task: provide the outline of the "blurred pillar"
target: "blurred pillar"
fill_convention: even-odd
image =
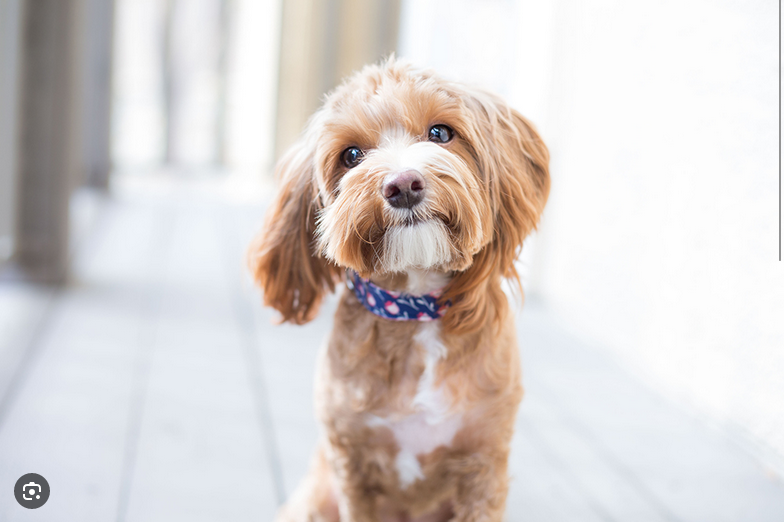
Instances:
[[[299,136],[308,118],[320,105],[322,95],[336,86],[341,79],[365,65],[377,61],[396,50],[400,12],[400,0],[283,0],[276,123],[275,153],[278,158]]]
[[[79,16],[82,23],[81,38],[79,53],[83,61],[82,95],[83,125],[82,143],[85,183],[96,188],[107,189],[111,167],[111,96],[114,19],[114,0],[80,0],[81,12]]]
[[[173,31],[175,6],[176,0],[163,0],[162,41],[162,69],[161,74],[163,86],[164,138],[164,162],[170,164],[174,162],[174,153],[175,131],[174,121],[175,117],[174,93],[173,52]]]
[[[232,2],[228,0],[160,0],[162,11],[162,67],[164,134],[164,160],[166,164],[192,165],[221,164],[224,156],[224,144],[226,89],[226,77],[228,67]]]
[[[21,18],[20,14],[21,0],[0,0],[0,263],[7,259],[13,251],[15,221],[16,165],[16,135],[18,84],[18,61]]]
[[[229,61],[232,24],[232,14],[236,7],[233,0],[219,0],[218,35],[218,44],[219,48],[217,59],[217,96],[215,142],[216,154],[216,163],[221,166],[225,166],[227,162],[226,142],[227,138],[228,90]]]
[[[74,151],[79,143],[74,143],[74,134],[80,132],[73,95],[77,72],[73,42],[76,10],[76,0],[25,0],[24,7],[20,61],[22,85],[20,90],[18,180],[15,258],[27,275],[34,279],[54,283],[61,282],[66,278],[69,218],[68,203],[72,185]]]

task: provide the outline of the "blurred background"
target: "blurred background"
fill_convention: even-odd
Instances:
[[[518,321],[527,392],[513,443],[508,521],[784,521],[784,269],[780,259],[778,123],[779,9],[775,2],[671,0],[653,3],[593,0],[0,0],[0,520],[268,520],[305,472],[318,432],[311,410],[314,356],[329,327],[335,299],[328,300],[319,318],[305,327],[275,326],[243,270],[243,255],[274,189],[273,166],[327,92],[348,74],[393,52],[446,77],[495,89],[538,126],[552,154],[552,193],[539,231],[525,243],[522,259],[526,300]],[[17,478],[31,471],[45,476],[53,489],[47,506],[31,512],[18,506],[10,493]]]

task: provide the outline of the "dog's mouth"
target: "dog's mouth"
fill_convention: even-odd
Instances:
[[[426,219],[414,217],[409,221],[387,228],[383,241],[383,254],[380,261],[382,271],[389,272],[401,272],[411,268],[427,269],[448,264],[453,256],[453,248],[448,227],[440,220],[432,218]]]
[[[424,201],[410,208],[404,209],[398,208],[394,208],[387,206],[384,210],[385,229],[389,229],[395,227],[414,227],[430,221],[438,221],[448,226],[448,217],[435,213],[428,203]]]
[[[397,226],[403,226],[408,227],[415,226],[427,220],[420,216],[416,215],[412,213],[413,214],[408,216]]]

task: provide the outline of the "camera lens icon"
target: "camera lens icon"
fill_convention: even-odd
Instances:
[[[22,486],[22,495],[24,500],[33,500],[33,498],[40,499],[40,494],[42,489],[40,485],[34,482],[30,482]],[[27,497],[25,493],[29,493],[30,497]]]
[[[49,484],[43,476],[33,473],[28,473],[18,479],[14,488],[14,494],[17,501],[20,505],[28,509],[36,509],[42,506],[47,502],[50,492]]]

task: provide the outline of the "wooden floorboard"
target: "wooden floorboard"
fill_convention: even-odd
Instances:
[[[264,442],[255,411],[256,406],[244,351],[244,337],[236,319],[231,285],[223,269],[220,237],[216,222],[217,213],[211,203],[181,202],[173,219],[167,254],[160,257],[164,267],[163,292],[153,345],[149,382],[142,421],[136,467],[129,494],[127,520],[149,521],[190,520],[257,520],[271,518],[276,507],[273,480],[269,471]]]
[[[0,520],[51,520],[54,512],[60,520],[115,520],[120,487],[129,408],[132,402],[133,370],[140,338],[147,325],[147,296],[150,286],[147,265],[138,262],[150,254],[149,238],[157,217],[145,208],[117,208],[105,216],[108,232],[96,238],[98,245],[92,258],[78,260],[71,285],[59,291],[46,322],[37,326],[38,346],[28,346],[35,356],[0,427],[0,482],[11,485],[23,473],[34,472],[44,475],[53,487],[52,497],[45,507],[35,511],[22,510],[9,495],[0,499]]]

